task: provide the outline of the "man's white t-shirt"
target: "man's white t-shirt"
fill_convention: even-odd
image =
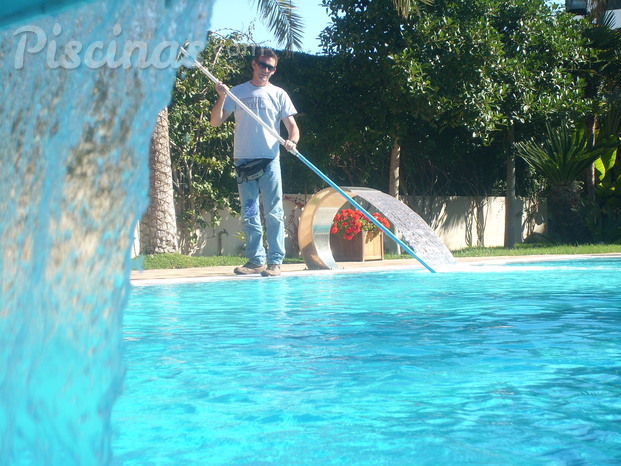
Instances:
[[[232,99],[227,97],[224,103],[223,110],[226,115],[234,113],[235,117],[234,154],[234,159],[237,165],[243,161],[240,159],[275,158],[279,155],[279,144],[277,139],[258,123]],[[298,114],[288,94],[281,88],[269,83],[265,86],[258,87],[249,82],[233,87],[231,92],[280,135],[280,122],[287,117]]]

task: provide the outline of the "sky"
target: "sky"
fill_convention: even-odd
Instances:
[[[210,29],[214,31],[228,29],[237,30],[246,32],[254,20],[254,31],[252,35],[255,41],[259,44],[279,49],[271,34],[263,24],[257,13],[256,0],[216,0],[213,10]],[[303,19],[304,25],[303,52],[314,54],[322,53],[318,36],[325,27],[330,24],[330,20],[320,0],[298,0],[297,3],[300,15]]]

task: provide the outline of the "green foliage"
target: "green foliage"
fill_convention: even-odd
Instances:
[[[477,247],[469,248],[457,251],[453,251],[453,255],[458,258],[465,257],[484,257],[507,256],[546,255],[555,254],[569,255],[582,254],[598,254],[621,253],[621,245],[605,244],[587,244],[578,246],[565,244],[556,245],[546,244],[535,246],[522,244],[518,244],[513,248],[509,249],[498,247],[489,248]]]
[[[245,258],[237,256],[216,256],[212,257],[190,256],[175,253],[173,254],[162,254],[146,255],[137,257],[132,260],[132,270],[139,270],[168,269],[179,269],[199,267],[229,266],[234,266],[241,265],[245,262]]]
[[[489,139],[498,131],[516,123],[578,115],[586,108],[581,100],[583,83],[571,73],[571,69],[583,60],[585,55],[580,27],[565,15],[553,15],[543,0],[436,0],[432,6],[424,7],[421,15],[404,19],[386,10],[388,2],[375,0],[327,0],[323,3],[332,10],[334,24],[323,36],[331,54],[352,57],[347,63],[346,81],[375,90],[376,101],[362,109],[362,115],[375,111],[378,120],[392,126],[407,114],[433,122],[469,127],[475,137]]]
[[[542,142],[530,141],[516,143],[517,152],[533,169],[547,180],[551,185],[558,186],[570,185],[581,178],[585,170],[596,160],[610,151],[610,146],[606,146],[594,148],[589,147],[585,126],[581,126],[572,131],[565,125],[553,128],[546,124],[547,136]]]
[[[530,255],[537,255],[560,254],[566,255],[575,254],[594,254],[621,253],[621,245],[603,244],[574,246],[570,245],[544,245],[536,246],[519,244],[516,248],[508,249],[499,247],[487,248],[479,247],[453,251],[453,255],[458,258],[465,257],[525,256]],[[178,254],[158,254],[135,257],[132,261],[132,270],[180,269],[202,267],[218,267],[223,266],[232,267],[245,264],[246,259],[239,256],[189,256]],[[385,260],[400,259],[413,259],[410,255],[385,254]],[[284,264],[303,263],[301,258],[285,258]]]
[[[138,256],[132,260],[132,270],[181,269],[203,267],[208,267],[235,266],[242,265],[248,260],[240,256],[190,256],[179,254],[156,254],[150,255]],[[295,258],[285,258],[284,263],[300,263],[303,259]]]
[[[286,50],[301,49],[303,36],[302,32],[303,26],[303,22],[301,17],[296,11],[296,7],[291,0],[255,0],[258,12],[267,23],[268,27],[275,37],[279,44],[285,45]]]
[[[600,29],[589,36],[590,24],[552,10],[544,0],[437,0],[431,5],[406,0],[395,10],[395,0],[322,0],[335,22],[321,36],[327,55],[284,54],[272,81],[289,92],[299,112],[297,118],[302,134],[299,148],[304,155],[339,185],[361,185],[387,191],[390,151],[396,139],[401,144],[402,186],[405,194],[470,195],[504,195],[504,161],[511,147],[507,143],[511,128],[517,140],[529,140],[545,132],[545,123],[554,126],[563,121],[574,122],[601,111],[599,91],[613,92],[614,49],[608,43],[614,38]],[[170,109],[172,150],[175,173],[175,188],[183,226],[190,231],[204,222],[197,212],[215,212],[219,208],[239,209],[231,160],[233,127],[232,121],[214,130],[209,124],[209,113],[216,97],[212,84],[197,70],[181,69]],[[252,50],[240,44],[251,40],[239,34],[226,37],[213,35],[201,58],[207,67],[230,86],[248,79],[247,62]],[[322,180],[283,150],[282,157],[283,180],[285,192],[311,194],[325,186]],[[532,177],[533,168],[518,158],[518,185],[522,195],[538,190],[539,179]],[[606,85],[597,85],[595,93],[589,93],[591,64],[596,64],[599,78],[608,71]],[[403,14],[408,6],[420,8],[419,14]]]
[[[619,156],[621,145],[621,112],[614,106],[603,119],[599,137],[610,142],[611,149],[594,162],[596,178],[595,193],[595,199],[584,201],[584,210],[587,217],[587,224],[596,240],[608,242],[621,242],[621,161]]]
[[[432,5],[421,6],[421,15],[401,16],[391,8],[391,0],[324,0],[334,24],[323,33],[322,40],[334,63],[332,78],[325,81],[326,87],[337,90],[340,99],[329,98],[346,111],[346,119],[338,118],[330,106],[325,113],[333,141],[331,160],[343,166],[356,165],[360,152],[367,155],[375,183],[387,173],[388,155],[396,138],[402,147],[401,176],[408,194],[492,194],[502,183],[504,158],[508,153],[507,138],[511,129],[519,140],[537,134],[544,122],[579,118],[591,109],[591,102],[584,99],[584,82],[573,70],[586,60],[581,24],[564,14],[554,14],[544,0],[435,0]],[[531,182],[523,177],[518,185],[530,190]],[[519,172],[525,174],[526,167],[520,163]],[[385,181],[377,188],[385,189]]]
[[[444,112],[452,124],[465,126],[476,136],[487,142],[511,127],[519,127],[518,137],[526,136],[529,125],[542,121],[558,120],[563,117],[578,117],[585,109],[582,92],[583,85],[570,71],[583,58],[582,43],[579,29],[563,15],[552,15],[548,6],[541,0],[472,0],[464,2],[449,0],[434,3],[434,15],[425,15],[421,18],[416,39],[412,43],[413,53],[421,58],[422,72],[432,85],[433,94],[428,97],[435,113]]]
[[[586,47],[589,52],[588,58],[580,70],[580,75],[587,83],[587,92],[589,96],[618,96],[621,92],[621,82],[618,78],[621,74],[621,34],[604,22],[583,20],[583,36],[586,42]]]
[[[582,242],[591,240],[594,236],[594,224],[599,223],[595,220],[591,220],[590,234],[587,230],[589,223],[584,211],[580,213],[580,188],[578,182],[588,167],[595,162],[602,169],[610,164],[611,153],[615,153],[618,142],[618,136],[601,137],[599,142],[594,146],[590,146],[585,125],[581,125],[571,131],[567,125],[553,128],[548,125],[546,138],[539,142],[532,140],[515,144],[517,153],[538,173],[545,178],[550,188],[548,195],[548,210],[549,214],[548,225],[550,236],[565,242]],[[601,207],[594,209],[593,202],[589,202],[587,213],[594,219],[600,218],[603,211]]]
[[[230,120],[217,129],[210,125],[210,113],[217,97],[213,83],[196,68],[179,68],[169,109],[170,136],[174,183],[179,224],[186,232],[191,232],[197,228],[206,226],[201,213],[208,212],[215,215],[219,209],[230,209],[234,212],[239,210],[232,159],[234,126]],[[236,34],[224,37],[212,33],[208,39],[208,45],[198,58],[203,63],[221,80],[231,85],[239,83],[247,76],[247,59],[253,50],[239,43],[243,36]],[[220,218],[213,216],[213,221],[216,225]]]

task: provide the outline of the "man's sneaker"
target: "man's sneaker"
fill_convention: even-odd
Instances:
[[[234,270],[234,273],[240,275],[253,274],[257,274],[262,272],[266,270],[266,265],[259,265],[248,261],[245,265],[236,267]]]
[[[279,276],[281,273],[280,265],[278,264],[269,264],[265,270],[261,272],[261,275],[265,277],[275,276]]]

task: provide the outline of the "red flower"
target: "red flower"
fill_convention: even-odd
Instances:
[[[343,209],[334,216],[330,233],[340,236],[346,240],[350,240],[363,231],[367,231],[374,235],[378,234],[380,230],[373,222],[359,211],[351,209]],[[389,228],[390,224],[387,219],[383,217],[378,213],[371,214],[375,220],[381,223],[384,227]]]

